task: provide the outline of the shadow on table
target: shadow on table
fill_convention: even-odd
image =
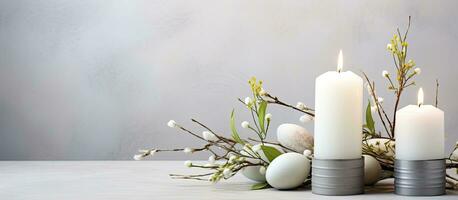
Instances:
[[[206,188],[206,190],[229,191],[250,191],[251,185],[255,184],[254,182],[238,181],[236,182],[227,182],[223,183],[223,182],[216,184],[180,184],[179,187],[192,188]],[[365,186],[365,195],[388,194],[394,194],[394,186],[392,180],[385,180],[380,182],[373,186]],[[298,188],[290,190],[278,190],[271,188],[265,190],[272,190],[282,192],[305,192],[303,191],[311,192],[311,185],[305,185]],[[458,191],[451,190],[447,190],[447,196],[453,195],[454,196],[458,196]]]
[[[383,183],[379,183],[373,186],[366,186],[365,189],[365,194],[375,194],[390,193],[394,193],[394,187],[392,183],[391,183],[381,182]]]

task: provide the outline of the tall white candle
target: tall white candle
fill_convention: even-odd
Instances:
[[[340,50],[337,71],[330,71],[323,74],[316,78],[315,99],[315,113],[314,156],[318,159],[357,159],[362,157],[362,130],[363,96],[363,82],[362,78],[350,71],[342,72],[343,61],[342,54]]]
[[[396,145],[395,149],[396,155],[396,159],[407,160],[423,160],[440,159],[444,158],[444,112],[441,110],[431,105],[423,105],[423,91],[421,87],[418,93],[418,105],[409,105],[401,109],[396,112],[396,122],[395,133]]]

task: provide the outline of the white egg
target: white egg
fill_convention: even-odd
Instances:
[[[266,181],[265,174],[261,174],[260,171],[261,166],[250,166],[242,169],[242,174],[247,178],[253,181],[260,182],[264,182]]]
[[[303,155],[298,153],[291,152],[280,155],[271,162],[266,171],[266,179],[269,184],[273,187],[277,189],[292,189],[297,187],[304,183],[304,182],[309,175],[310,169],[310,162],[307,157]]]
[[[379,163],[374,157],[367,155],[363,155],[364,157],[364,173],[365,179],[364,177],[365,185],[372,185],[376,183],[380,178],[381,177],[382,169]]]
[[[284,146],[294,150],[294,151],[302,153],[304,150],[308,149],[312,150],[313,146],[313,136],[304,128],[295,124],[281,124],[277,129],[277,141]]]
[[[260,171],[261,166],[248,166],[250,167],[246,167],[241,170],[243,175],[247,178],[254,181],[259,182],[264,182],[266,181],[265,174],[261,174]],[[263,160],[268,161],[268,160],[264,153],[260,148],[261,144],[255,144],[257,145],[253,145],[252,149],[256,150],[256,152],[260,155]],[[275,148],[281,152],[284,153],[284,152],[280,146],[271,144],[263,144],[266,146],[270,146]],[[246,160],[256,164],[261,162],[258,159],[248,158]],[[241,151],[241,154],[246,155],[248,156],[250,151],[245,148],[244,147],[244,151]]]

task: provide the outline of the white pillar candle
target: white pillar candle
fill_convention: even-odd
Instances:
[[[441,110],[431,105],[423,105],[423,91],[421,87],[418,93],[418,105],[409,105],[401,109],[396,112],[396,122],[395,133],[396,145],[395,149],[396,155],[396,159],[407,160],[421,160],[444,159],[444,112]]]
[[[363,82],[362,78],[350,71],[343,72],[342,69],[343,62],[342,53],[340,50],[337,71],[330,71],[323,74],[316,78],[315,99],[315,113],[314,156],[318,159],[357,159],[362,157],[362,127],[363,93]]]

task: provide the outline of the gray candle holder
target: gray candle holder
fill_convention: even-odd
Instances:
[[[445,174],[446,168],[445,159],[425,160],[400,160],[396,159],[395,162],[394,172],[395,180],[395,194],[407,196],[433,196],[442,195],[446,193],[445,189],[446,183]]]
[[[359,159],[318,159],[314,158],[312,161],[312,193],[322,195],[336,196],[360,194],[364,193],[364,159],[363,157]]]

